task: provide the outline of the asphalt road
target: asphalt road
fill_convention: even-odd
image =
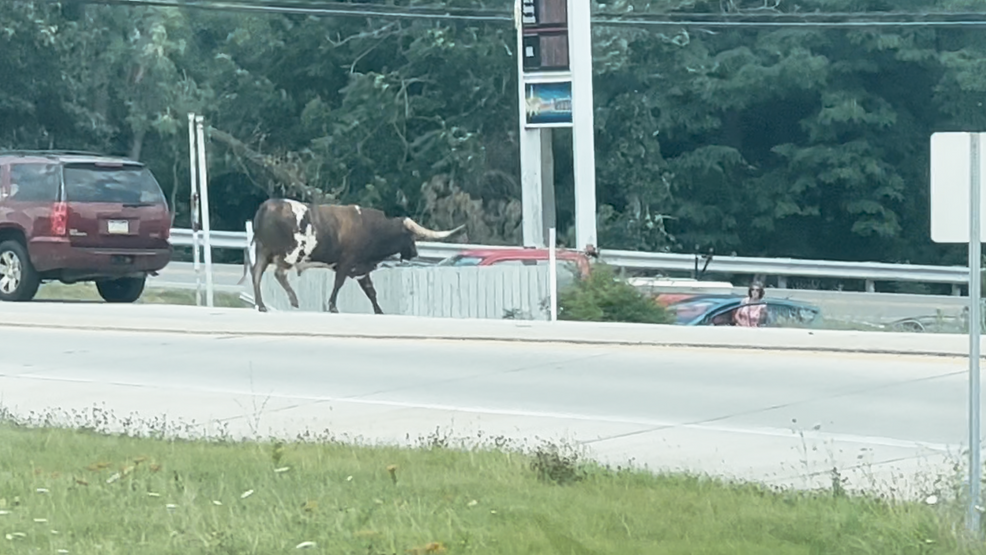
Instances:
[[[4,340],[0,368],[0,400],[15,412],[80,409],[99,404],[121,417],[132,414],[206,423],[224,422],[234,434],[316,432],[327,429],[340,437],[402,442],[443,429],[457,436],[502,435],[514,438],[566,438],[580,442],[594,457],[607,462],[645,464],[654,469],[683,469],[799,487],[830,484],[833,465],[856,487],[901,488],[900,476],[913,480],[926,471],[944,471],[966,439],[967,362],[961,358],[698,349],[661,347],[266,336],[28,328],[0,323]]]

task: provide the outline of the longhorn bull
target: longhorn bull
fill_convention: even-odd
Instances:
[[[384,260],[396,254],[404,261],[417,257],[416,240],[443,240],[463,229],[464,224],[447,231],[433,231],[418,224],[410,218],[388,217],[380,210],[352,205],[330,205],[308,204],[288,199],[268,199],[259,206],[253,221],[254,235],[250,247],[255,254],[255,264],[250,268],[250,257],[245,257],[243,275],[238,283],[242,283],[251,269],[255,303],[259,311],[267,312],[260,290],[262,275],[270,263],[275,266],[275,277],[287,294],[293,308],[299,308],[297,296],[287,280],[287,272],[294,268],[300,276],[304,270],[315,268],[332,269],[336,275],[328,304],[329,312],[337,313],[336,301],[338,293],[346,278],[356,279],[378,315],[383,313],[377,301],[374,287],[369,274]]]

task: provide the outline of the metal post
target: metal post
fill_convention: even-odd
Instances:
[[[970,137],[971,171],[970,194],[969,279],[969,324],[970,358],[969,425],[970,455],[969,500],[967,523],[969,530],[978,535],[980,527],[980,515],[978,506],[980,502],[981,478],[980,415],[981,410],[980,399],[981,281],[981,172],[980,133],[972,133]]]
[[[540,151],[541,179],[541,209],[540,216],[542,228],[541,229],[542,237],[547,238],[549,229],[557,226],[556,203],[554,176],[554,168],[553,145],[554,129],[544,127],[541,131]],[[551,244],[555,244],[555,240],[551,240]]]
[[[523,128],[523,122],[520,133],[521,163],[521,189],[523,246],[528,247],[544,247],[545,239],[543,232],[543,177],[542,173],[543,167],[541,154],[542,130]],[[526,119],[526,114],[522,104],[521,109],[521,116]]]
[[[204,118],[200,114],[196,119],[198,146],[200,187],[204,241],[204,256],[206,280],[206,306],[214,307],[214,295],[211,238],[210,212],[209,208],[208,185],[206,155],[204,132]]]
[[[196,291],[195,297],[197,306],[202,306],[202,290],[200,260],[199,227],[199,217],[197,159],[195,113],[188,113],[188,119],[190,166],[190,222],[192,233],[193,261],[193,270],[195,275]]]
[[[557,293],[556,240],[556,231],[555,227],[550,227],[548,231],[549,265],[549,284],[550,306],[550,320],[553,322],[557,320]]]

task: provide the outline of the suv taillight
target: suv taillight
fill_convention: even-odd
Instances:
[[[68,208],[66,203],[62,202],[58,202],[53,205],[51,220],[51,232],[53,236],[65,236],[67,233],[67,226]]]

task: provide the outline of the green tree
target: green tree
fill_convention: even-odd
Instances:
[[[208,150],[213,224],[216,229],[240,229],[262,199],[272,195],[360,204],[411,216],[435,228],[468,223],[463,241],[516,244],[521,240],[515,32],[509,24],[261,14],[226,11],[14,1],[0,11],[0,147],[94,149],[135,156],[150,166],[174,201],[176,225],[187,226],[188,163],[186,113],[202,113],[213,130]],[[928,231],[928,139],[933,131],[983,128],[986,44],[979,31],[912,27],[887,29],[614,27],[596,25],[593,34],[599,243],[604,247],[752,255],[947,263],[963,263],[963,249],[931,244]],[[797,5],[772,0],[620,0],[593,5],[609,13],[737,13],[982,9],[969,0],[801,0]],[[569,130],[554,131],[559,237],[572,244],[573,180]],[[450,7],[511,9],[511,1],[448,0]]]

